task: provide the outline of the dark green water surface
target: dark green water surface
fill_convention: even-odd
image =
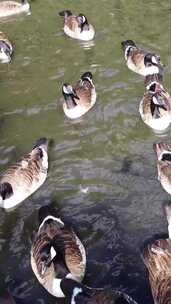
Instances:
[[[38,283],[30,267],[30,239],[33,231],[37,229],[37,212],[40,206],[48,204],[56,208],[58,215],[72,224],[85,245],[87,254],[87,271],[84,283],[94,287],[115,287],[125,291],[141,304],[153,304],[146,271],[140,256],[140,247],[145,240],[157,233],[167,233],[167,225],[162,206],[169,198],[157,180],[156,160],[152,146],[155,141],[164,140],[171,143],[170,129],[166,134],[157,135],[142,122],[138,112],[139,103],[143,95],[144,85],[142,77],[127,69],[120,46],[122,40],[131,39],[145,48],[159,53],[165,65],[165,85],[171,93],[171,44],[170,40],[171,20],[171,1],[105,0],[67,0],[36,0],[31,2],[32,14],[15,18],[0,23],[0,29],[6,33],[14,45],[14,55],[11,65],[0,65],[0,168],[1,172],[31,149],[36,139],[43,136],[54,139],[54,143],[49,152],[50,166],[47,180],[37,192],[18,206],[14,211],[8,213],[0,209],[0,264],[1,280],[8,284],[13,294],[24,299],[25,304],[37,304],[58,303]],[[71,121],[64,116],[60,100],[61,96],[61,86],[63,82],[75,83],[82,73],[89,70],[93,73],[98,97],[95,107],[78,121]],[[84,13],[96,29],[95,40],[89,45],[73,40],[63,34],[61,18],[57,14],[59,10],[70,9],[76,13]]]

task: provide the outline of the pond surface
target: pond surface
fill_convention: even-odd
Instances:
[[[0,211],[0,264],[1,280],[6,282],[14,295],[24,299],[24,304],[41,303],[59,303],[40,286],[32,271],[30,265],[30,239],[37,226],[37,212],[40,206],[48,204],[54,207],[61,218],[72,223],[86,248],[88,262],[85,283],[93,287],[108,287],[119,288],[125,291],[141,304],[153,304],[148,282],[146,270],[140,256],[140,248],[145,240],[157,233],[167,233],[167,225],[162,206],[169,198],[160,185],[157,179],[156,158],[151,144],[160,140],[171,141],[170,129],[163,135],[157,135],[142,122],[138,112],[139,103],[143,95],[144,89],[143,78],[129,70],[126,66],[120,44],[122,40],[131,39],[141,46],[159,53],[165,65],[165,85],[171,93],[171,55],[170,51],[171,1],[104,0],[72,1],[37,0],[31,2],[32,12],[31,16],[23,16],[7,21],[1,22],[1,30],[7,34],[14,45],[14,55],[11,65],[0,65],[0,77],[1,98],[0,107],[0,168],[1,172],[31,149],[36,139],[45,136],[54,140],[54,144],[49,151],[50,165],[48,177],[43,186],[33,195],[11,212]],[[64,116],[60,100],[61,96],[61,86],[63,82],[74,83],[84,71],[92,71],[98,96],[95,107],[79,120],[71,121]],[[63,34],[61,18],[56,14],[63,9],[69,9],[76,13],[84,13],[96,29],[96,36],[93,42],[89,45],[70,39]]]

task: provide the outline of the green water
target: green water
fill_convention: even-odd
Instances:
[[[23,298],[26,304],[37,303],[55,303],[54,299],[40,286],[30,268],[30,237],[37,228],[37,210],[43,205],[50,204],[55,207],[60,217],[69,221],[76,229],[86,248],[88,262],[85,283],[95,287],[116,287],[124,290],[142,304],[153,303],[150,292],[145,268],[140,257],[140,247],[146,239],[157,233],[167,233],[167,224],[161,205],[169,199],[157,180],[156,161],[152,146],[155,141],[170,140],[170,129],[167,134],[157,135],[142,122],[138,112],[139,103],[143,95],[144,89],[143,78],[130,71],[126,66],[120,44],[122,40],[131,39],[141,46],[160,54],[165,66],[165,85],[171,93],[170,17],[171,1],[106,0],[70,1],[36,0],[31,2],[32,14],[1,22],[1,30],[6,33],[14,46],[14,55],[10,65],[0,65],[0,88],[1,92],[0,113],[0,168],[2,172],[25,153],[29,152],[37,138],[44,136],[54,139],[54,144],[49,150],[50,166],[47,181],[35,194],[26,200],[12,212],[8,213],[1,209],[0,226],[0,269],[3,279],[10,287],[13,293]],[[64,116],[61,104],[61,87],[64,82],[74,83],[85,70],[93,73],[98,98],[95,107],[78,121],[71,121]],[[96,36],[91,46],[64,36],[62,29],[62,21],[57,12],[68,8],[76,13],[84,13],[96,29]]]

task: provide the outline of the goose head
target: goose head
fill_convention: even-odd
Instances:
[[[127,60],[129,55],[132,50],[136,48],[136,44],[131,40],[125,40],[127,41],[122,41],[121,44],[122,50],[124,51],[125,55],[125,60]]]
[[[167,143],[161,142],[159,143],[155,143],[153,144],[153,148],[156,153],[157,157],[159,161],[164,161],[168,159],[170,162],[171,160],[171,152],[170,148]]]
[[[79,14],[77,18],[81,29],[81,33],[83,30],[89,30],[89,24],[87,19],[85,15],[81,14]]]
[[[81,79],[83,81],[87,80],[92,86],[93,84],[92,80],[93,78],[92,73],[88,71],[89,72],[84,72],[86,73],[82,74]]]
[[[162,73],[163,71],[164,66],[160,59],[160,56],[153,53],[147,53],[144,58],[144,63],[145,67],[152,67],[150,66],[156,67],[157,74],[158,73]]]

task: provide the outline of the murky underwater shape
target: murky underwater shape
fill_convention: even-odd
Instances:
[[[164,140],[170,143],[170,128],[163,134],[156,134],[142,122],[138,110],[140,101],[144,92],[144,83],[142,77],[130,71],[126,66],[120,44],[123,39],[132,39],[139,45],[161,55],[161,60],[166,65],[164,81],[167,89],[171,94],[171,63],[169,31],[171,23],[170,19],[171,1],[102,0],[84,1],[49,0],[45,1],[31,1],[31,16],[22,16],[1,22],[1,30],[5,32],[14,45],[14,55],[10,65],[1,64],[0,75],[1,98],[0,111],[0,168],[1,172],[31,149],[36,139],[43,136],[54,139],[54,143],[49,152],[50,164],[48,178],[42,187],[13,211],[8,213],[1,209],[0,226],[0,265],[1,281],[5,280],[14,294],[25,299],[25,304],[56,302],[39,284],[31,270],[30,263],[30,251],[32,234],[37,228],[37,212],[40,206],[48,204],[56,208],[59,217],[69,221],[75,229],[86,249],[88,262],[85,283],[93,287],[108,287],[119,288],[125,291],[141,304],[153,303],[148,282],[147,272],[140,256],[140,248],[144,241],[156,234],[167,233],[167,223],[162,207],[163,203],[171,199],[163,190],[157,179],[156,157],[152,146],[154,142]],[[92,71],[98,97],[95,106],[79,120],[71,121],[64,116],[61,103],[61,87],[64,82],[73,83],[86,71]],[[76,13],[84,13],[96,29],[95,39],[89,44],[73,40],[63,34],[61,18],[56,14],[63,9],[69,9]]]

